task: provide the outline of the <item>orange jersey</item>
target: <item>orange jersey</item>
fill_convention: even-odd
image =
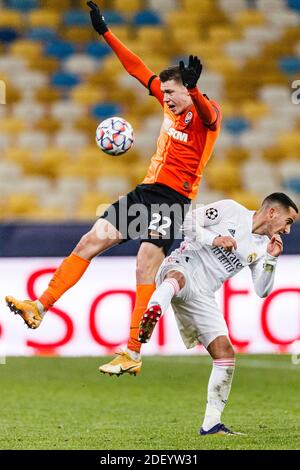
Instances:
[[[214,145],[220,131],[221,113],[219,105],[215,101],[210,101],[196,88],[189,91],[193,104],[183,114],[176,116],[164,103],[164,97],[160,87],[160,81],[146,65],[120,41],[109,31],[104,34],[104,38],[114,51],[127,71],[141,82],[160,103],[164,109],[164,119],[158,140],[156,152],[152,158],[151,163],[143,184],[159,183],[168,186],[188,198],[192,199],[196,197],[205,167],[212,153]],[[213,122],[210,126],[206,126],[203,122]]]
[[[221,117],[221,109],[215,101],[209,101],[218,112],[218,121],[214,132],[205,126],[199,117],[194,105],[181,115],[177,116],[170,111],[166,104],[164,107],[164,118],[157,144],[157,149],[151,160],[151,163],[147,174],[143,182],[144,184],[159,183],[169,186],[178,192],[191,199],[195,199],[203,175],[203,171],[212,153],[215,142],[219,134]]]

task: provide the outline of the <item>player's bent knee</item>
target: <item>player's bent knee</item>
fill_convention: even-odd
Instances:
[[[177,281],[180,288],[181,289],[185,286],[186,282],[186,280],[184,274],[178,271],[174,271],[167,272],[166,279],[170,279],[171,278],[176,280]]]

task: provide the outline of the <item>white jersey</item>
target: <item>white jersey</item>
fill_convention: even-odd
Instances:
[[[251,269],[255,290],[260,297],[265,297],[272,289],[277,258],[267,254],[268,237],[252,233],[253,216],[254,212],[247,209],[233,200],[223,200],[202,207],[190,212],[186,217],[183,227],[185,238],[180,247],[172,253],[183,255],[191,268],[194,284],[203,290],[214,292],[220,288],[223,282],[230,278],[247,266]],[[237,249],[230,252],[222,248],[213,246],[213,240],[218,236],[229,236],[235,239],[237,244]]]

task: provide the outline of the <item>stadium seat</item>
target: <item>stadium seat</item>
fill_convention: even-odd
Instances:
[[[31,58],[28,62],[28,67],[32,70],[40,71],[48,74],[52,74],[56,72],[60,66],[60,64],[58,60],[54,58],[50,57],[44,57],[44,56],[38,59],[37,61],[35,58]]]
[[[150,9],[157,12],[162,15],[178,8],[178,4],[177,0],[162,0],[164,1],[158,0],[148,0],[147,4]]]
[[[266,15],[262,12],[258,10],[252,9],[247,9],[249,10],[244,10],[237,13],[235,18],[235,22],[239,27],[244,29],[245,28],[251,26],[263,26],[266,22]]]
[[[16,180],[20,177],[22,172],[20,167],[17,163],[13,162],[5,161],[0,161],[0,176],[1,180],[5,180],[7,179],[12,180]]]
[[[249,123],[244,118],[238,117],[232,117],[232,118],[225,120],[223,125],[226,130],[230,133],[236,135],[238,135],[242,133],[249,128]]]
[[[121,110],[120,106],[114,103],[99,103],[92,107],[91,113],[94,118],[99,120],[104,119],[121,114]]]
[[[88,105],[91,106],[96,104],[94,103],[100,102],[103,98],[103,91],[100,87],[95,85],[90,85],[82,84],[75,87],[71,91],[70,96],[72,100],[76,103],[84,105]]]
[[[271,26],[272,27],[274,26],[280,28],[281,30],[286,27],[290,26],[299,27],[299,17],[298,13],[291,10],[273,10],[268,11],[268,22]]]
[[[239,164],[248,160],[250,156],[250,155],[249,151],[243,148],[241,148],[237,146],[238,147],[232,147],[225,151],[225,159],[231,163]]]
[[[16,134],[24,129],[26,125],[26,121],[20,118],[14,117],[5,117],[1,119],[0,120],[0,126],[1,132],[17,135]]]
[[[124,176],[107,176],[103,175],[98,179],[96,184],[96,188],[99,192],[104,193],[108,195],[113,199],[117,198],[120,196],[125,194],[130,191],[131,185],[130,179]]]
[[[86,45],[85,49],[85,53],[92,57],[96,58],[97,59],[101,59],[112,53],[111,49],[108,45],[101,42],[91,42]]]
[[[235,165],[228,162],[217,161],[213,159],[208,163],[205,172],[206,177],[205,179],[211,189],[225,192],[232,191],[241,187],[241,181],[240,172],[239,168]]]
[[[15,11],[11,10],[1,9],[0,20],[0,27],[3,28],[11,28],[18,31],[18,30],[22,31],[23,25],[23,21],[21,13],[19,11]]]
[[[262,199],[257,193],[249,191],[241,190],[237,190],[239,191],[234,191],[230,192],[230,198],[231,198],[248,209],[249,210],[258,210],[261,204],[261,199]]]
[[[31,101],[21,101],[13,105],[12,110],[12,116],[19,119],[23,120],[23,122],[31,123],[35,123],[45,115],[46,111],[45,107],[41,104],[30,100]]]
[[[38,58],[42,55],[42,43],[41,43],[34,41],[23,39],[19,39],[12,43],[11,48],[10,46],[10,51],[12,55],[28,59],[33,58],[37,59]]]
[[[254,123],[258,120],[265,117],[269,112],[269,110],[268,106],[260,101],[244,101],[241,106],[240,112],[243,117]]]
[[[300,1],[298,0],[287,0],[287,4],[289,8],[295,10],[299,15],[300,13]]]
[[[66,41],[72,43],[80,48],[81,48],[84,43],[88,43],[89,42],[93,39],[93,35],[94,35],[93,31],[90,27],[82,26],[70,26],[72,27],[65,28],[65,29],[61,35],[61,38]]]
[[[28,96],[33,96],[36,90],[45,86],[48,84],[48,77],[45,73],[38,71],[28,71],[23,71],[22,75],[16,75],[11,77],[11,81],[14,86],[24,94],[27,92]]]
[[[60,14],[56,10],[48,9],[37,9],[30,12],[27,17],[28,25],[33,28],[38,27],[45,27],[52,28],[57,30],[60,24],[61,18]]]
[[[274,27],[273,28],[269,27],[267,28],[259,26],[251,26],[253,27],[249,27],[244,30],[243,35],[246,41],[252,43],[256,43],[263,44],[278,40],[279,40],[282,35],[282,30],[278,28]]]
[[[58,100],[60,95],[59,94],[58,90],[56,90],[50,86],[46,86],[36,90],[35,95],[34,95],[37,100],[45,104],[47,103],[51,103]]]
[[[109,10],[105,10],[105,20],[106,20],[108,25],[112,26],[117,25],[121,25],[126,24],[126,20],[123,15],[117,12],[118,11]]]
[[[121,13],[125,16],[131,15],[141,10],[141,8],[143,5],[143,0],[126,0],[126,3],[122,0],[114,0],[113,5],[115,10]]]
[[[280,59],[279,64],[280,69],[285,73],[289,75],[296,76],[300,71],[300,57],[296,57],[290,56],[292,57],[284,57]]]
[[[53,41],[57,40],[57,34],[55,30],[51,28],[45,27],[37,27],[29,30],[26,34],[27,39],[32,40],[30,41],[46,42]]]
[[[7,7],[15,10],[19,10],[22,12],[27,12],[34,9],[38,8],[39,4],[39,0],[7,0],[6,3]]]
[[[72,88],[80,83],[80,77],[77,75],[72,73],[62,72],[57,72],[52,75],[51,80],[51,85],[55,88],[68,90],[68,89]]]
[[[41,132],[33,131],[25,131],[27,132],[22,132],[17,135],[17,144],[18,146],[33,150],[34,151],[38,152],[45,149],[48,145],[49,144],[49,140],[46,134]]]
[[[77,9],[79,10],[70,10],[66,12],[63,16],[63,24],[66,26],[90,26],[90,16],[88,12],[88,10],[83,10]]]
[[[300,137],[299,132],[295,131],[293,132],[285,133],[279,136],[278,141],[279,146],[282,151],[286,157],[293,158],[299,157],[300,155]]]
[[[138,27],[147,25],[150,26],[157,26],[162,24],[162,20],[160,16],[157,12],[149,10],[142,10],[137,13],[133,18],[133,24]]]
[[[6,27],[0,27],[0,43],[4,44],[5,43],[10,43],[14,41],[19,37],[19,33],[14,29]]]
[[[241,171],[243,186],[245,190],[258,194],[270,194],[276,191],[278,187],[278,181],[275,174],[273,170],[273,166],[265,161],[257,159],[259,160],[250,160],[243,164],[241,168]]]
[[[82,53],[77,53],[79,54],[74,54],[70,56],[64,61],[63,68],[64,71],[69,73],[84,77],[89,75],[95,72],[99,69],[99,61],[87,55]]]
[[[68,42],[64,41],[55,41],[45,45],[44,53],[48,56],[54,57],[61,60],[66,58],[75,52],[75,48],[74,45]]]
[[[35,129],[42,132],[52,136],[55,133],[59,130],[60,126],[60,125],[59,121],[49,116],[44,116],[38,120],[35,124]]]
[[[74,129],[70,129],[62,129],[55,135],[54,139],[55,145],[59,148],[65,149],[73,154],[77,154],[80,148],[87,145],[89,140],[86,134],[82,132],[80,133]]]
[[[56,119],[62,122],[67,124],[75,121],[81,117],[84,113],[84,107],[81,105],[68,100],[60,101],[60,100],[52,104],[51,109],[51,115]]]

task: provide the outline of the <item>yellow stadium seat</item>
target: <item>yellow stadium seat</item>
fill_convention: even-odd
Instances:
[[[236,147],[228,149],[225,153],[226,159],[226,160],[231,163],[238,163],[238,164],[245,161],[249,159],[250,155],[248,150],[244,148],[240,147]]]
[[[37,60],[36,61],[36,57],[31,57],[28,61],[29,68],[50,74],[52,74],[57,71],[60,65],[58,60],[54,58],[48,57],[41,57]]]
[[[215,56],[208,57],[204,60],[204,64],[208,69],[221,74],[225,74],[227,75],[234,76],[237,70],[237,67],[235,63],[231,58],[224,56],[217,55]]]
[[[255,122],[259,119],[265,117],[270,111],[267,106],[267,105],[261,102],[257,101],[244,101],[246,102],[242,103],[240,111],[243,116],[244,117],[249,120],[253,122]]]
[[[238,28],[234,28],[234,26],[232,25],[212,25],[209,30],[209,39],[210,43],[218,45],[219,47],[225,43],[232,40],[236,40],[240,38],[241,36],[241,32]]]
[[[182,5],[183,11],[194,12],[199,12],[199,13],[207,11],[216,9],[217,7],[215,0],[200,0],[202,1],[196,0],[182,0]]]
[[[82,26],[71,26],[73,27],[69,27],[65,28],[61,36],[63,39],[70,42],[82,44],[93,40],[94,35],[93,30],[91,27],[87,26],[88,27]]]
[[[228,197],[229,197],[244,206],[249,210],[258,210],[261,205],[261,199],[258,195],[254,193],[241,190],[238,191],[228,192]]]
[[[280,41],[275,42],[267,44],[264,48],[262,52],[262,57],[266,60],[271,57],[274,61],[282,56],[294,55],[294,50],[295,44],[289,40],[283,42],[280,38]]]
[[[41,58],[39,57],[42,55],[43,47],[41,43],[34,41],[20,39],[12,43],[10,50],[11,54],[16,56],[23,57],[24,57],[29,60]]]
[[[230,101],[226,100],[222,101],[221,106],[223,119],[224,118],[229,118],[235,116],[236,116],[237,112],[236,106]]]
[[[166,17],[166,22],[168,26],[172,29],[176,29],[176,26],[181,25],[182,29],[184,26],[184,28],[189,29],[189,27],[193,28],[200,24],[200,16],[199,14],[192,11],[173,10],[168,13]],[[184,38],[181,39],[184,41]]]
[[[264,160],[268,161],[275,164],[281,161],[286,158],[285,157],[284,153],[282,150],[279,146],[273,146],[275,147],[270,147],[263,150],[262,155]]]
[[[72,0],[43,0],[42,4],[44,8],[48,9],[52,9],[56,11],[65,11],[71,8],[72,6]],[[86,6],[86,1],[85,3],[85,8]]]
[[[58,131],[60,127],[60,125],[59,121],[58,121],[52,117],[48,116],[44,117],[43,117],[38,121],[36,122],[35,127],[37,129],[44,132],[52,134]]]
[[[144,44],[146,45],[151,44],[154,48],[158,46],[162,46],[163,44],[166,40],[165,30],[160,27],[143,26],[137,29],[136,38],[139,44]]]
[[[100,87],[83,84],[81,84],[75,87],[74,87],[70,94],[71,97],[74,102],[85,105],[93,105],[98,102],[99,102],[103,99],[104,95],[103,91]]]
[[[11,117],[3,117],[5,118],[0,118],[0,128],[2,133],[14,134],[16,135],[20,132],[24,130],[26,128],[26,124],[22,119]]]
[[[205,176],[206,176],[206,180],[210,188],[214,190],[227,192],[235,190],[240,189],[241,185],[241,177],[239,169],[235,164],[227,162],[221,161],[212,160],[207,166]]]
[[[75,121],[75,128],[86,133],[93,139],[95,138],[95,132],[97,127],[99,123],[97,120],[89,116],[85,115]]]
[[[23,19],[21,13],[18,11],[1,9],[0,12],[0,27],[7,28],[23,29],[24,25]]]
[[[235,18],[235,22],[239,27],[244,28],[251,26],[262,26],[266,24],[266,19],[265,15],[261,11],[253,9],[248,9],[250,10],[245,10],[238,12]]]
[[[23,166],[26,161],[30,161],[32,158],[32,151],[26,148],[25,149],[17,147],[13,147],[6,150],[4,154],[6,160],[16,163],[23,167]]]
[[[126,2],[123,1],[125,0],[113,0],[113,4],[112,4],[115,10],[123,14],[124,15],[131,15],[139,11],[143,6],[143,0],[126,0]]]
[[[127,25],[114,25],[113,28],[113,32],[119,40],[125,43],[126,45],[132,38],[132,32],[131,28]]]
[[[29,13],[27,18],[29,26],[33,28],[38,27],[47,27],[51,28],[56,29],[58,28],[60,24],[61,16],[59,12],[54,10],[44,8],[46,9],[40,9],[33,10]]]
[[[59,92],[55,89],[50,87],[43,87],[45,88],[38,89],[36,92],[36,97],[37,101],[39,101],[45,104],[49,104],[58,100],[60,96]]]
[[[65,221],[67,217],[66,216],[66,211],[61,207],[40,207],[31,211],[26,217],[32,221],[44,222],[43,221],[47,222],[64,221]]]
[[[130,109],[136,105],[137,99],[136,93],[133,91],[129,89],[124,89],[119,87],[115,87],[115,88],[108,92],[107,96],[109,100],[119,103],[123,106],[127,105]]]
[[[89,180],[90,182],[93,181],[102,174],[102,168],[101,161],[99,158],[99,163],[96,167],[88,166],[85,162],[81,161],[77,161],[70,163],[63,164],[59,167],[58,171],[58,175],[64,177],[68,176],[69,177],[78,177]]]
[[[110,76],[112,75],[108,72],[101,70],[101,72],[97,71],[97,72],[91,74],[86,80],[86,84],[87,84],[101,88],[108,92],[111,90],[113,90],[118,87],[116,80],[116,76]]]
[[[278,141],[279,146],[285,157],[293,158],[298,157],[296,158],[300,158],[300,136],[299,132],[296,131],[294,132],[285,133],[279,136]]]
[[[192,24],[188,30],[186,26],[181,26],[180,22],[178,25],[173,28],[170,32],[176,44],[179,48],[184,45],[191,43],[196,43],[200,41],[199,28],[198,28],[193,25]]]
[[[36,196],[26,193],[16,193],[8,196],[7,201],[7,212],[10,217],[15,217],[13,216],[19,217],[26,216],[30,215],[31,212],[38,207],[38,202]]]

